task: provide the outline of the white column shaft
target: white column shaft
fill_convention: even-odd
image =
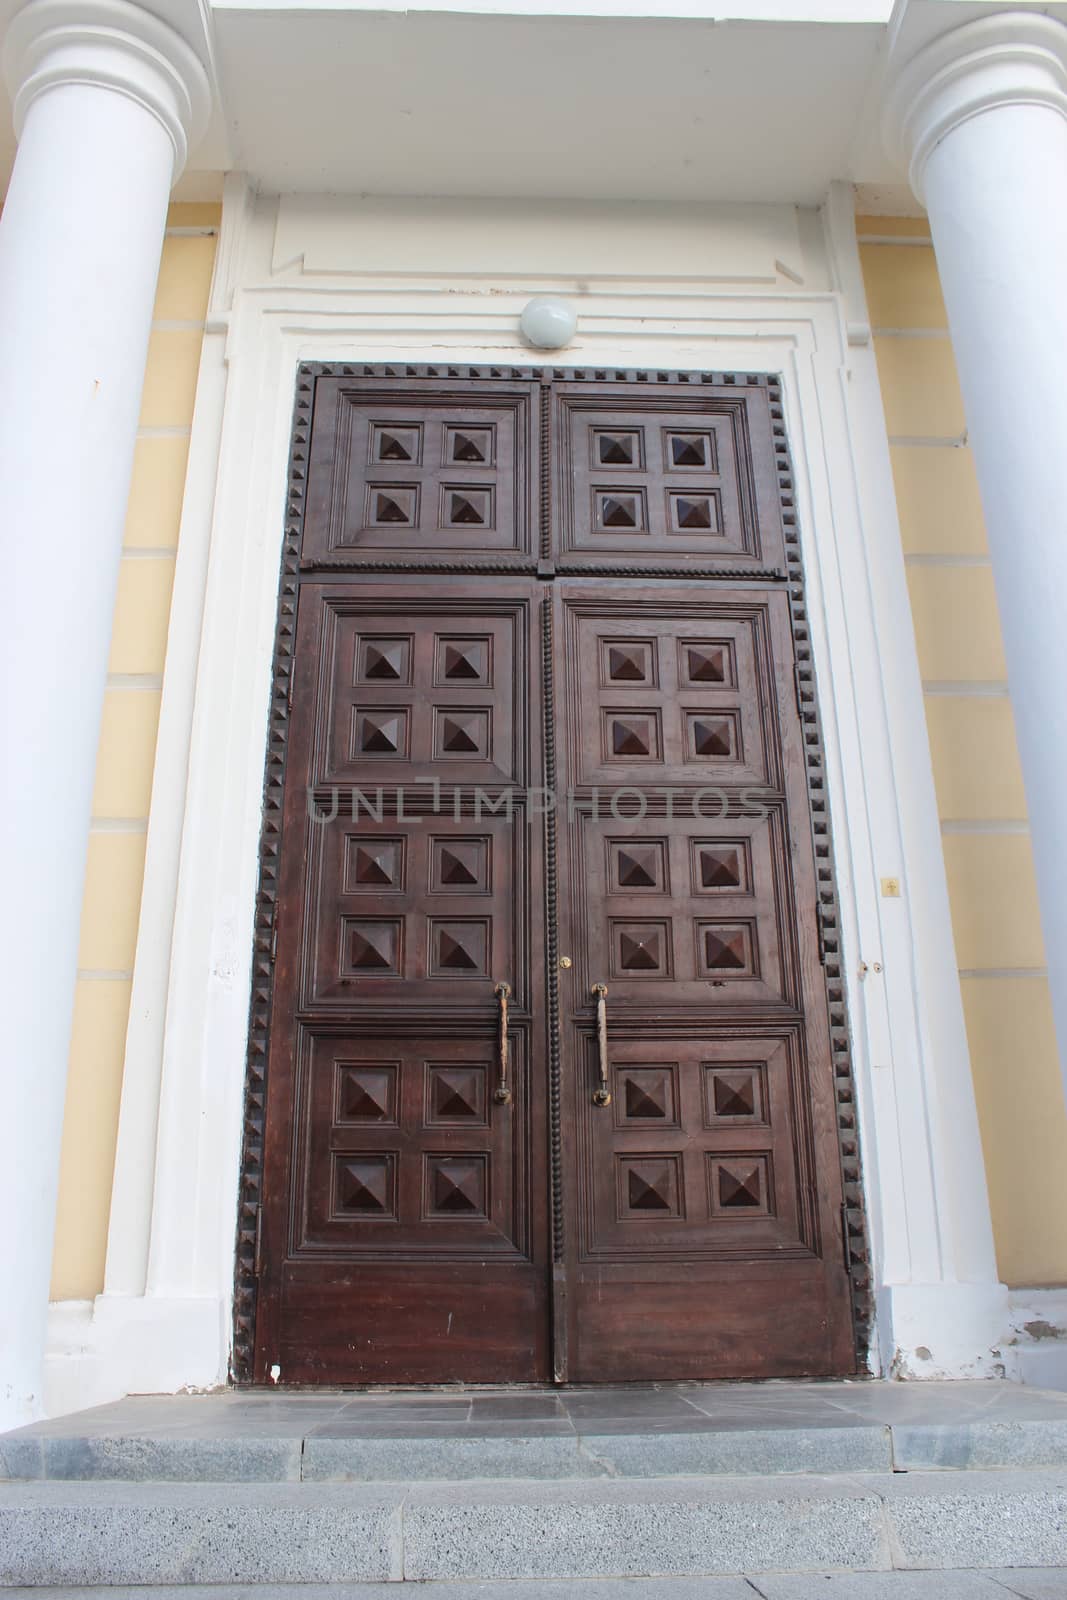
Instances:
[[[2,1008],[6,1034],[0,1065],[0,1337],[0,1430],[30,1419],[39,1409],[69,1042],[92,790],[126,506],[167,205],[193,102],[186,79],[203,102],[207,81],[187,46],[154,18],[119,0],[77,7],[62,0],[35,0],[13,22],[6,49],[21,141],[0,225],[0,525],[9,597],[3,647],[4,718]]]
[[[1008,104],[968,119],[948,133],[927,160],[924,187],[985,513],[1030,819],[1042,918],[1061,1056],[1067,1061],[1067,832],[1063,820],[1067,785],[1067,503],[1062,462],[1067,440],[1067,120],[1053,107]]]
[[[0,519],[16,604],[8,615],[6,672],[5,920],[11,941],[2,963],[8,1038],[1,1066],[5,1112],[0,1135],[0,1213],[19,1222],[2,1233],[0,1332],[8,1424],[30,1414],[38,1402],[82,893],[95,762],[126,505],[154,295],[173,164],[173,146],[159,122],[131,99],[93,87],[68,85],[49,90],[29,108],[0,231]]]

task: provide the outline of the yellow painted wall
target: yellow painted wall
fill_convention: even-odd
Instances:
[[[183,204],[171,206],[158,286],[125,534],[94,793],[67,1092],[52,1288],[53,1299],[90,1299],[102,1290],[124,1054],[171,593],[198,368],[221,210],[217,204]]]
[[[1001,1275],[1009,1285],[1067,1283],[1067,1117],[1053,1029],[1025,804],[994,589],[977,486],[935,261],[925,220],[861,216],[857,228],[887,423],[942,829],[954,929]]]

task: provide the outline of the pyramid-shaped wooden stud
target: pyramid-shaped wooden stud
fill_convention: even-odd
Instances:
[[[365,1120],[386,1120],[389,1115],[388,1101],[389,1097],[386,1081],[367,1080],[354,1074],[348,1074],[342,1108],[344,1117]]]
[[[385,461],[410,461],[412,456],[410,451],[400,438],[395,435],[383,432],[380,436],[379,445],[379,459]]]
[[[719,1168],[719,1200],[721,1206],[728,1208],[760,1207],[762,1203],[760,1168],[756,1166],[735,1171],[722,1164]]]
[[[650,753],[647,738],[647,727],[643,722],[639,723],[620,718],[615,718],[612,725],[613,733],[613,750],[616,755],[646,756]]]
[[[456,1163],[448,1166],[441,1164],[434,1171],[433,1193],[434,1209],[438,1211],[461,1213],[480,1212],[482,1208],[477,1170],[468,1165]]]
[[[706,929],[705,936],[706,963],[709,968],[719,970],[735,970],[742,969],[747,965],[744,933],[740,930],[729,933]]]
[[[350,947],[352,967],[364,970],[388,970],[393,966],[387,943],[389,935],[384,931],[377,936],[356,929],[352,931]]]
[[[665,1168],[659,1180],[647,1177],[641,1171],[631,1168],[628,1174],[628,1200],[630,1209],[668,1211],[672,1210],[670,1198],[662,1191],[669,1188],[669,1180]]]
[[[605,527],[627,527],[632,528],[636,526],[636,517],[633,498],[605,497],[602,503],[602,522]]]
[[[457,1118],[473,1118],[477,1116],[476,1094],[471,1093],[470,1073],[452,1074],[445,1071],[438,1071],[434,1080],[434,1111],[437,1116]]]
[[[677,524],[679,528],[698,531],[710,529],[711,521],[710,502],[705,498],[679,498],[675,503]]]
[[[368,885],[385,885],[390,886],[394,884],[394,870],[392,864],[392,847],[380,847],[360,845],[356,848],[355,877],[357,882]]]
[[[692,681],[709,682],[725,682],[724,654],[722,650],[699,647],[689,647],[687,652],[689,677]]]
[[[477,437],[460,432],[454,435],[453,442],[452,459],[457,461],[475,463],[484,463],[486,459],[485,446]]]
[[[483,512],[475,502],[468,495],[453,494],[451,498],[451,512],[450,519],[453,524],[466,525],[483,525],[485,520]]]
[[[717,888],[739,887],[740,881],[737,853],[733,850],[716,851],[712,848],[705,847],[701,852],[701,882],[704,887]]]
[[[627,1116],[642,1118],[664,1118],[667,1113],[663,1102],[655,1098],[650,1089],[628,1077],[625,1086],[625,1104]]]
[[[342,1208],[348,1211],[382,1214],[388,1212],[388,1199],[389,1183],[387,1167],[383,1164],[364,1162],[348,1162],[342,1167],[340,1177],[340,1196]]]
[[[379,492],[376,502],[376,518],[379,523],[388,524],[406,524],[410,522],[410,517],[406,509],[393,497]]]
[[[722,720],[705,720],[697,718],[692,724],[694,745],[697,754],[703,756],[725,757],[731,755],[730,725]]]
[[[362,727],[361,748],[364,752],[390,754],[395,754],[399,752],[401,736],[401,719],[396,716],[377,717],[368,713],[364,718]]]
[[[743,1077],[734,1076],[716,1075],[714,1082],[714,1105],[716,1115],[733,1117],[742,1116],[753,1116],[755,1112],[755,1100],[753,1079],[747,1075]]]
[[[478,881],[478,872],[471,864],[469,851],[463,851],[461,847],[441,846],[440,869],[441,882],[453,886],[477,885]]]
[[[448,753],[478,753],[480,746],[477,731],[481,724],[473,719],[464,719],[453,715],[442,718],[442,746]]]
[[[620,886],[631,888],[656,887],[658,880],[657,870],[658,852],[654,849],[635,847],[627,847],[618,849],[617,860],[617,873]]]
[[[627,971],[655,970],[660,967],[660,936],[655,930],[645,934],[636,934],[624,932],[620,933],[620,965]]]
[[[479,961],[469,948],[455,935],[441,929],[439,940],[439,963],[441,967],[456,970],[478,970],[480,965]]]
[[[600,434],[599,439],[599,459],[602,464],[623,465],[632,465],[634,460],[633,451],[633,439],[631,435],[620,435]]]
[[[704,467],[707,463],[703,436],[690,437],[683,435],[672,435],[672,458],[674,466],[691,467]]]
[[[446,678],[457,680],[476,680],[482,677],[481,658],[481,646],[476,644],[464,646],[449,643],[444,646],[444,674]]]
[[[377,680],[398,680],[402,677],[404,649],[403,644],[382,645],[375,643],[367,643],[365,655],[365,677]]]
[[[644,655],[642,651],[622,646],[610,646],[608,654],[609,675],[613,681],[643,681],[645,677]]]

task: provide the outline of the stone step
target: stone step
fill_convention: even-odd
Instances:
[[[1067,1466],[1067,1396],[992,1384],[679,1386],[652,1389],[546,1392],[266,1395],[259,1393],[133,1398],[0,1436],[0,1480],[300,1483],[455,1481],[481,1479],[608,1480]]]
[[[1022,1420],[1013,1422],[718,1430],[713,1428],[683,1432],[539,1433],[512,1428],[461,1435],[395,1432],[346,1436],[264,1437],[260,1434],[211,1436],[61,1434],[28,1438],[0,1437],[0,1481],[259,1482],[367,1483],[407,1481],[622,1479],[940,1470],[1055,1467],[1067,1464],[1067,1421]]]
[[[1057,1567],[1067,1562],[1067,1469],[991,1471],[560,1482],[361,1484],[18,1483],[0,1486],[0,1585],[234,1584],[540,1580],[945,1568]]]

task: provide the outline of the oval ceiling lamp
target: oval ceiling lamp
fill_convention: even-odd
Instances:
[[[574,311],[566,301],[553,297],[542,296],[532,299],[523,310],[520,320],[520,330],[527,341],[538,349],[558,349],[568,344],[574,337],[577,325],[577,318]]]

